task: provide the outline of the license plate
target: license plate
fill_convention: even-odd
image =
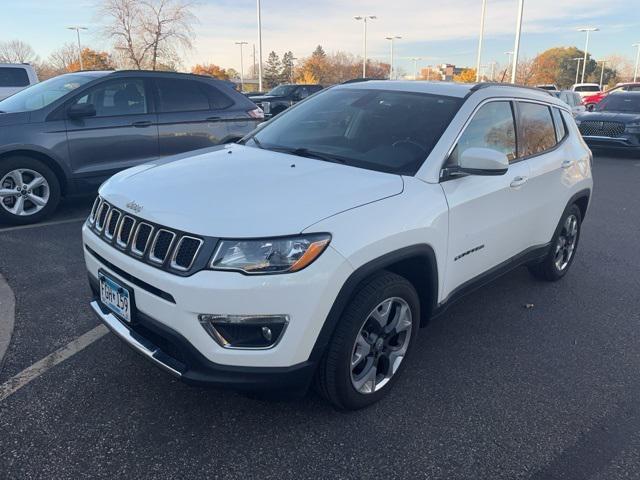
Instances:
[[[121,285],[110,277],[101,272],[99,273],[100,297],[102,303],[121,319],[129,323],[131,322],[132,296],[128,288]]]

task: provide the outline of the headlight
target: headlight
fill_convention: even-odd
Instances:
[[[633,133],[640,133],[640,122],[632,122],[634,123],[630,123],[626,124],[625,130],[628,132]]]
[[[232,270],[239,271],[249,274],[260,274],[289,273],[298,271],[309,265],[318,258],[328,245],[331,238],[329,234],[315,234],[255,240],[221,240],[210,264],[210,269],[221,270]]]

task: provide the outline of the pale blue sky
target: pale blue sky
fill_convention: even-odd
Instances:
[[[280,53],[290,49],[297,58],[307,56],[318,43],[328,51],[344,50],[361,55],[362,45],[361,24],[352,19],[353,15],[366,14],[379,16],[369,24],[369,56],[388,61],[388,42],[383,38],[391,33],[404,37],[396,43],[396,58],[406,71],[412,71],[412,63],[404,57],[422,57],[421,65],[448,62],[463,66],[475,64],[481,0],[316,0],[262,0],[264,58],[272,49]],[[525,6],[521,55],[530,57],[552,46],[584,46],[584,34],[576,31],[576,26],[597,25],[602,31],[592,34],[590,51],[597,59],[616,53],[633,60],[634,52],[630,44],[640,41],[640,9],[637,0],[525,0]],[[17,38],[30,43],[41,57],[45,57],[66,41],[75,41],[74,32],[64,29],[66,25],[75,24],[90,27],[82,43],[95,48],[108,49],[109,44],[99,36],[100,20],[94,13],[99,0],[1,0],[0,41]],[[257,42],[255,0],[201,0],[194,11],[200,22],[194,26],[196,34],[195,50],[183,59],[184,68],[196,63],[209,62],[239,69],[239,54],[234,42],[239,41]],[[483,64],[495,60],[503,64],[506,57],[503,52],[513,49],[517,0],[488,0],[485,43]]]

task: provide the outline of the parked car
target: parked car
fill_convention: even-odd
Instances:
[[[0,102],[0,223],[24,224],[39,221],[54,211],[61,196],[95,191],[104,180],[118,171],[138,164],[152,162],[161,157],[238,140],[252,130],[263,118],[262,111],[243,95],[230,88],[227,83],[201,76],[163,72],[125,71],[79,72],[56,77],[26,89]]]
[[[541,85],[536,85],[536,88],[553,92],[555,92],[559,91],[558,87],[554,84],[539,84]]]
[[[632,92],[618,91],[608,95],[597,104],[595,111],[582,114],[575,118],[585,142],[592,148],[633,151],[640,153],[640,91]]]
[[[595,93],[599,93],[601,90],[599,84],[595,83],[578,83],[571,86],[571,90],[576,92],[580,94],[580,96],[584,98],[588,96],[594,95]]]
[[[283,84],[273,89],[265,95],[248,95],[251,100],[263,110],[266,117],[269,117],[277,115],[294,104],[323,89],[322,85],[310,85],[288,84]]]
[[[384,81],[337,85],[287,110],[238,143],[156,165],[139,166],[120,173],[103,184],[83,231],[84,256],[94,297],[90,307],[115,334],[156,365],[188,383],[304,393],[315,377],[317,389],[338,408],[357,409],[378,401],[393,387],[417,341],[418,328],[470,290],[523,263],[538,278],[551,281],[562,279],[573,262],[592,189],[591,156],[566,105],[543,91],[506,85]]]
[[[38,83],[38,78],[35,69],[30,64],[14,64],[0,63],[0,100],[2,100],[26,88],[31,85]]]
[[[586,109],[581,96],[576,92],[569,90],[562,90],[564,91],[552,92],[551,93],[569,106],[574,117],[586,111]]]
[[[593,95],[588,96],[584,98],[584,102],[587,110],[592,111],[597,104],[607,95],[614,92],[623,91],[640,91],[640,83],[628,82],[630,83],[619,83],[614,87],[608,90],[603,92],[599,92]]]

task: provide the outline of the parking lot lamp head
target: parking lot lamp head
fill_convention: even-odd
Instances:
[[[358,21],[363,21],[363,61],[362,78],[366,78],[367,51],[367,24],[369,20],[377,19],[377,16],[373,15],[365,15],[361,16],[355,16],[354,19]]]
[[[581,27],[576,30],[586,33],[586,37],[584,53],[583,64],[582,69],[581,82],[584,83],[585,79],[585,75],[587,58],[588,52],[590,33],[592,32],[599,31],[599,28],[595,27]]]
[[[77,35],[78,50],[80,70],[84,70],[83,65],[82,55],[82,51],[80,37],[80,30],[87,30],[87,27],[77,26],[70,26],[66,28],[70,30],[75,30]]]
[[[392,35],[390,36],[385,37],[385,39],[390,41],[391,46],[390,51],[390,67],[389,78],[390,80],[394,78],[394,42],[396,39],[400,39],[403,37],[395,35]]]

